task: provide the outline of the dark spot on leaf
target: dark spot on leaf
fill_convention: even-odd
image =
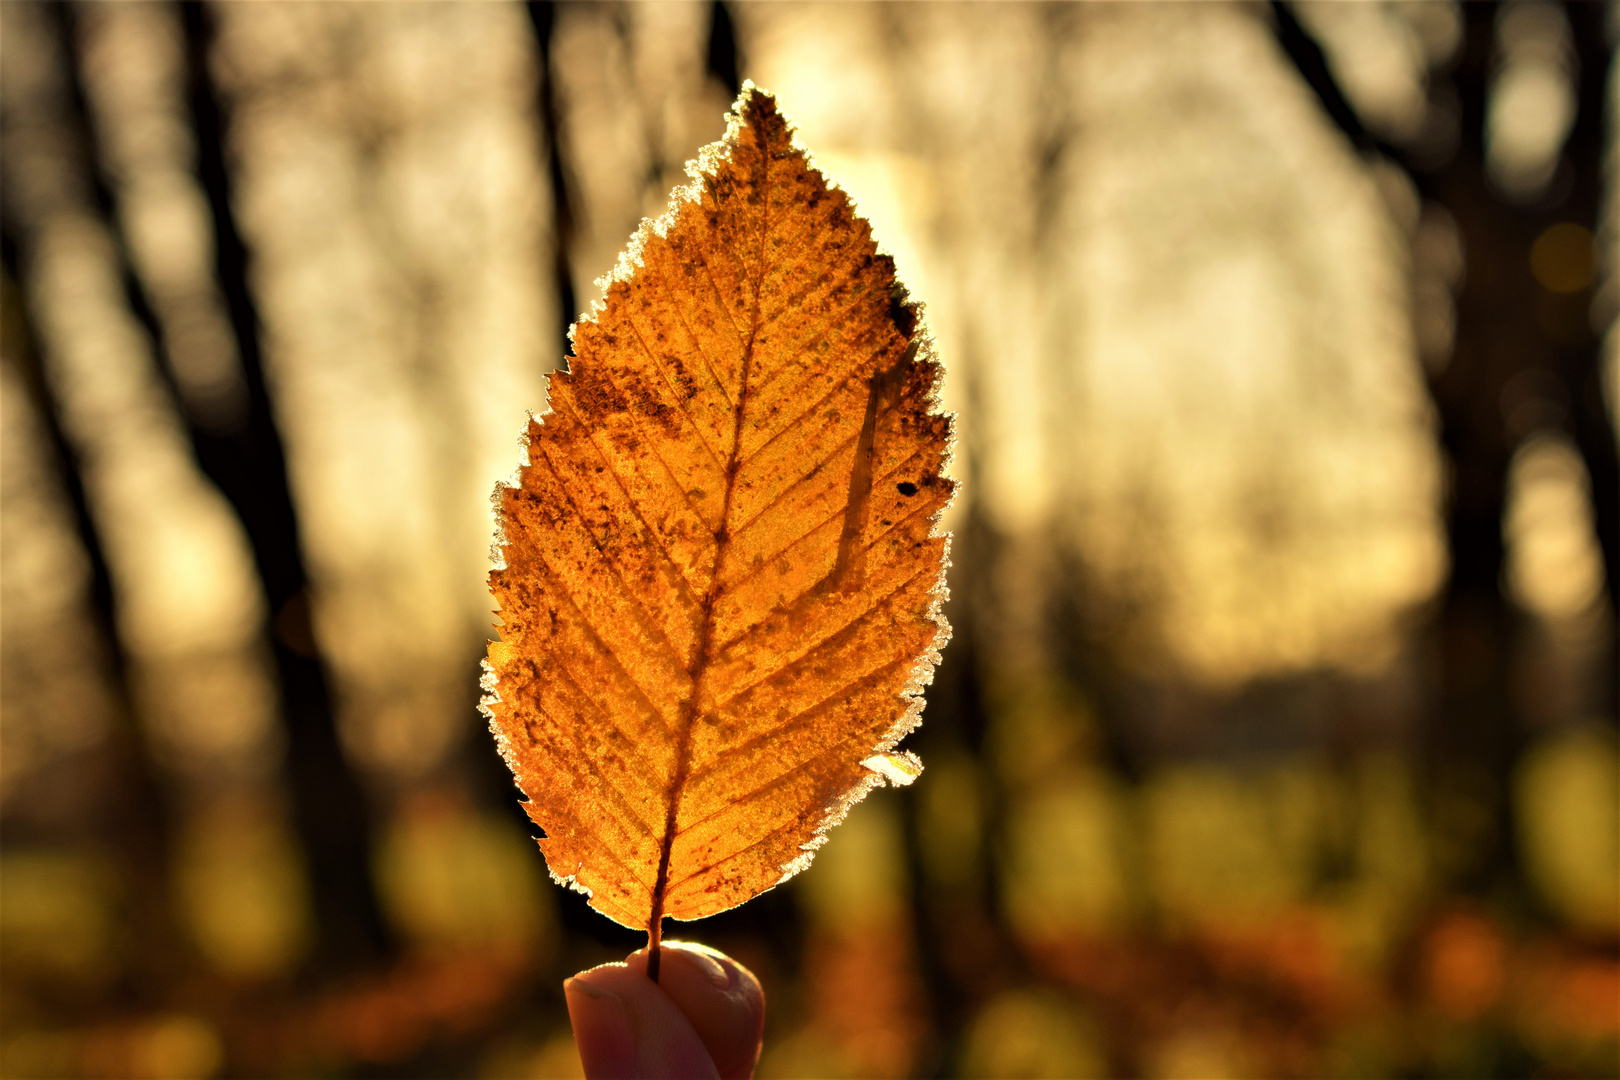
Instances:
[[[910,482],[901,482],[897,485],[899,493],[908,498],[913,496],[917,493],[918,489],[916,485]]]

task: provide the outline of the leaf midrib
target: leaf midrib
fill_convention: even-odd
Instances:
[[[678,721],[675,768],[669,791],[664,834],[661,842],[648,928],[650,953],[656,954],[669,882],[669,867],[676,834],[681,796],[690,772],[693,731],[699,717],[714,645],[715,609],[722,591],[720,571],[730,542],[730,515],[736,480],[742,463],[743,427],[749,395],[749,375],[754,363],[754,352],[761,324],[761,294],[767,273],[766,254],[770,231],[770,135],[761,130],[759,142],[761,155],[759,184],[762,198],[759,263],[754,287],[749,336],[742,355],[738,396],[733,408],[733,438],[725,473],[725,485],[713,566],[701,609],[698,642],[691,671],[690,695],[683,705]]]

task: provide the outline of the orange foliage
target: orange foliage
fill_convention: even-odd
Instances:
[[[1496,1004],[1504,988],[1507,945],[1497,927],[1484,916],[1465,912],[1456,912],[1447,916],[1430,931],[1423,950],[1423,971],[1425,987],[1429,995],[1444,1013],[1456,1020],[1476,1019]]]
[[[552,874],[589,893],[596,909],[657,939],[662,916],[693,920],[737,905],[801,869],[826,830],[883,775],[904,781],[918,769],[914,757],[888,754],[919,721],[920,696],[947,631],[939,615],[946,540],[936,527],[953,487],[942,475],[952,431],[934,398],[939,373],[912,304],[847,197],[814,169],[771,97],[749,86],[738,100],[726,138],[705,150],[665,218],[642,226],[595,316],[576,324],[571,369],[550,379],[550,412],[530,422],[528,459],[515,484],[498,489],[501,565],[490,577],[502,617],[502,640],[489,646],[486,712],[524,793]]]
[[[854,1075],[878,1077],[909,1076],[917,1048],[927,1031],[922,1007],[924,994],[909,947],[909,928],[892,920],[840,932],[824,932],[811,938],[806,950],[806,973],[814,1020],[832,1039]]]

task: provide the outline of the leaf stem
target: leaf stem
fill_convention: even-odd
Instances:
[[[646,970],[648,978],[656,984],[659,980],[661,961],[661,931],[662,915],[661,911],[655,911],[650,921],[648,928],[647,965]]]

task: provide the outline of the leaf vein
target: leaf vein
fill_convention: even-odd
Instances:
[[[564,405],[584,434],[585,438],[621,491],[643,529],[653,541],[653,546],[665,558],[679,583],[680,590],[694,607],[698,606],[698,602],[690,587],[690,583],[671,552],[666,539],[649,523],[639,504],[618,472],[609,455],[596,443],[596,434],[571,401],[565,401]],[[680,484],[665,465],[666,474],[679,491]],[[702,522],[702,518],[693,508],[692,513]]]
[[[630,588],[614,559],[607,552],[585,515],[581,512],[569,485],[562,481],[547,451],[543,456],[547,468],[565,499],[573,510],[575,519],[581,523],[586,536],[619,586],[619,591],[627,606],[636,613],[644,630],[664,644],[678,669],[685,669],[686,661],[680,650],[646,608],[641,594]],[[552,566],[543,549],[536,550],[536,555],[551,571],[554,576],[560,578],[567,576],[562,569]]]
[[[665,736],[670,738],[673,734],[665,723],[661,711],[623,665],[616,652],[609,648],[594,625],[550,566],[542,562],[548,577],[552,579],[556,595],[565,602],[577,618],[578,624],[593,643],[599,652],[619,673],[624,684],[631,689],[633,697],[639,698],[646,711],[652,715]],[[558,655],[554,654],[550,657],[554,663],[563,664]]]
[[[723,475],[724,467],[719,460],[718,456],[705,439],[695,417],[682,399],[680,389],[670,375],[661,357],[649,346],[633,318],[627,318],[627,322],[642,349],[653,362],[680,409],[691,425],[697,442],[706,452],[718,471]]]
[[[725,592],[731,593],[772,565],[788,551],[818,530],[845,513],[845,508],[839,507],[795,538],[752,567],[742,576],[726,585]],[[918,508],[897,519],[895,525],[883,529],[864,550],[870,550],[878,541],[921,511],[923,507]],[[919,450],[874,479],[874,484],[888,479],[920,456]],[[733,639],[721,646],[723,650],[737,639]]]

